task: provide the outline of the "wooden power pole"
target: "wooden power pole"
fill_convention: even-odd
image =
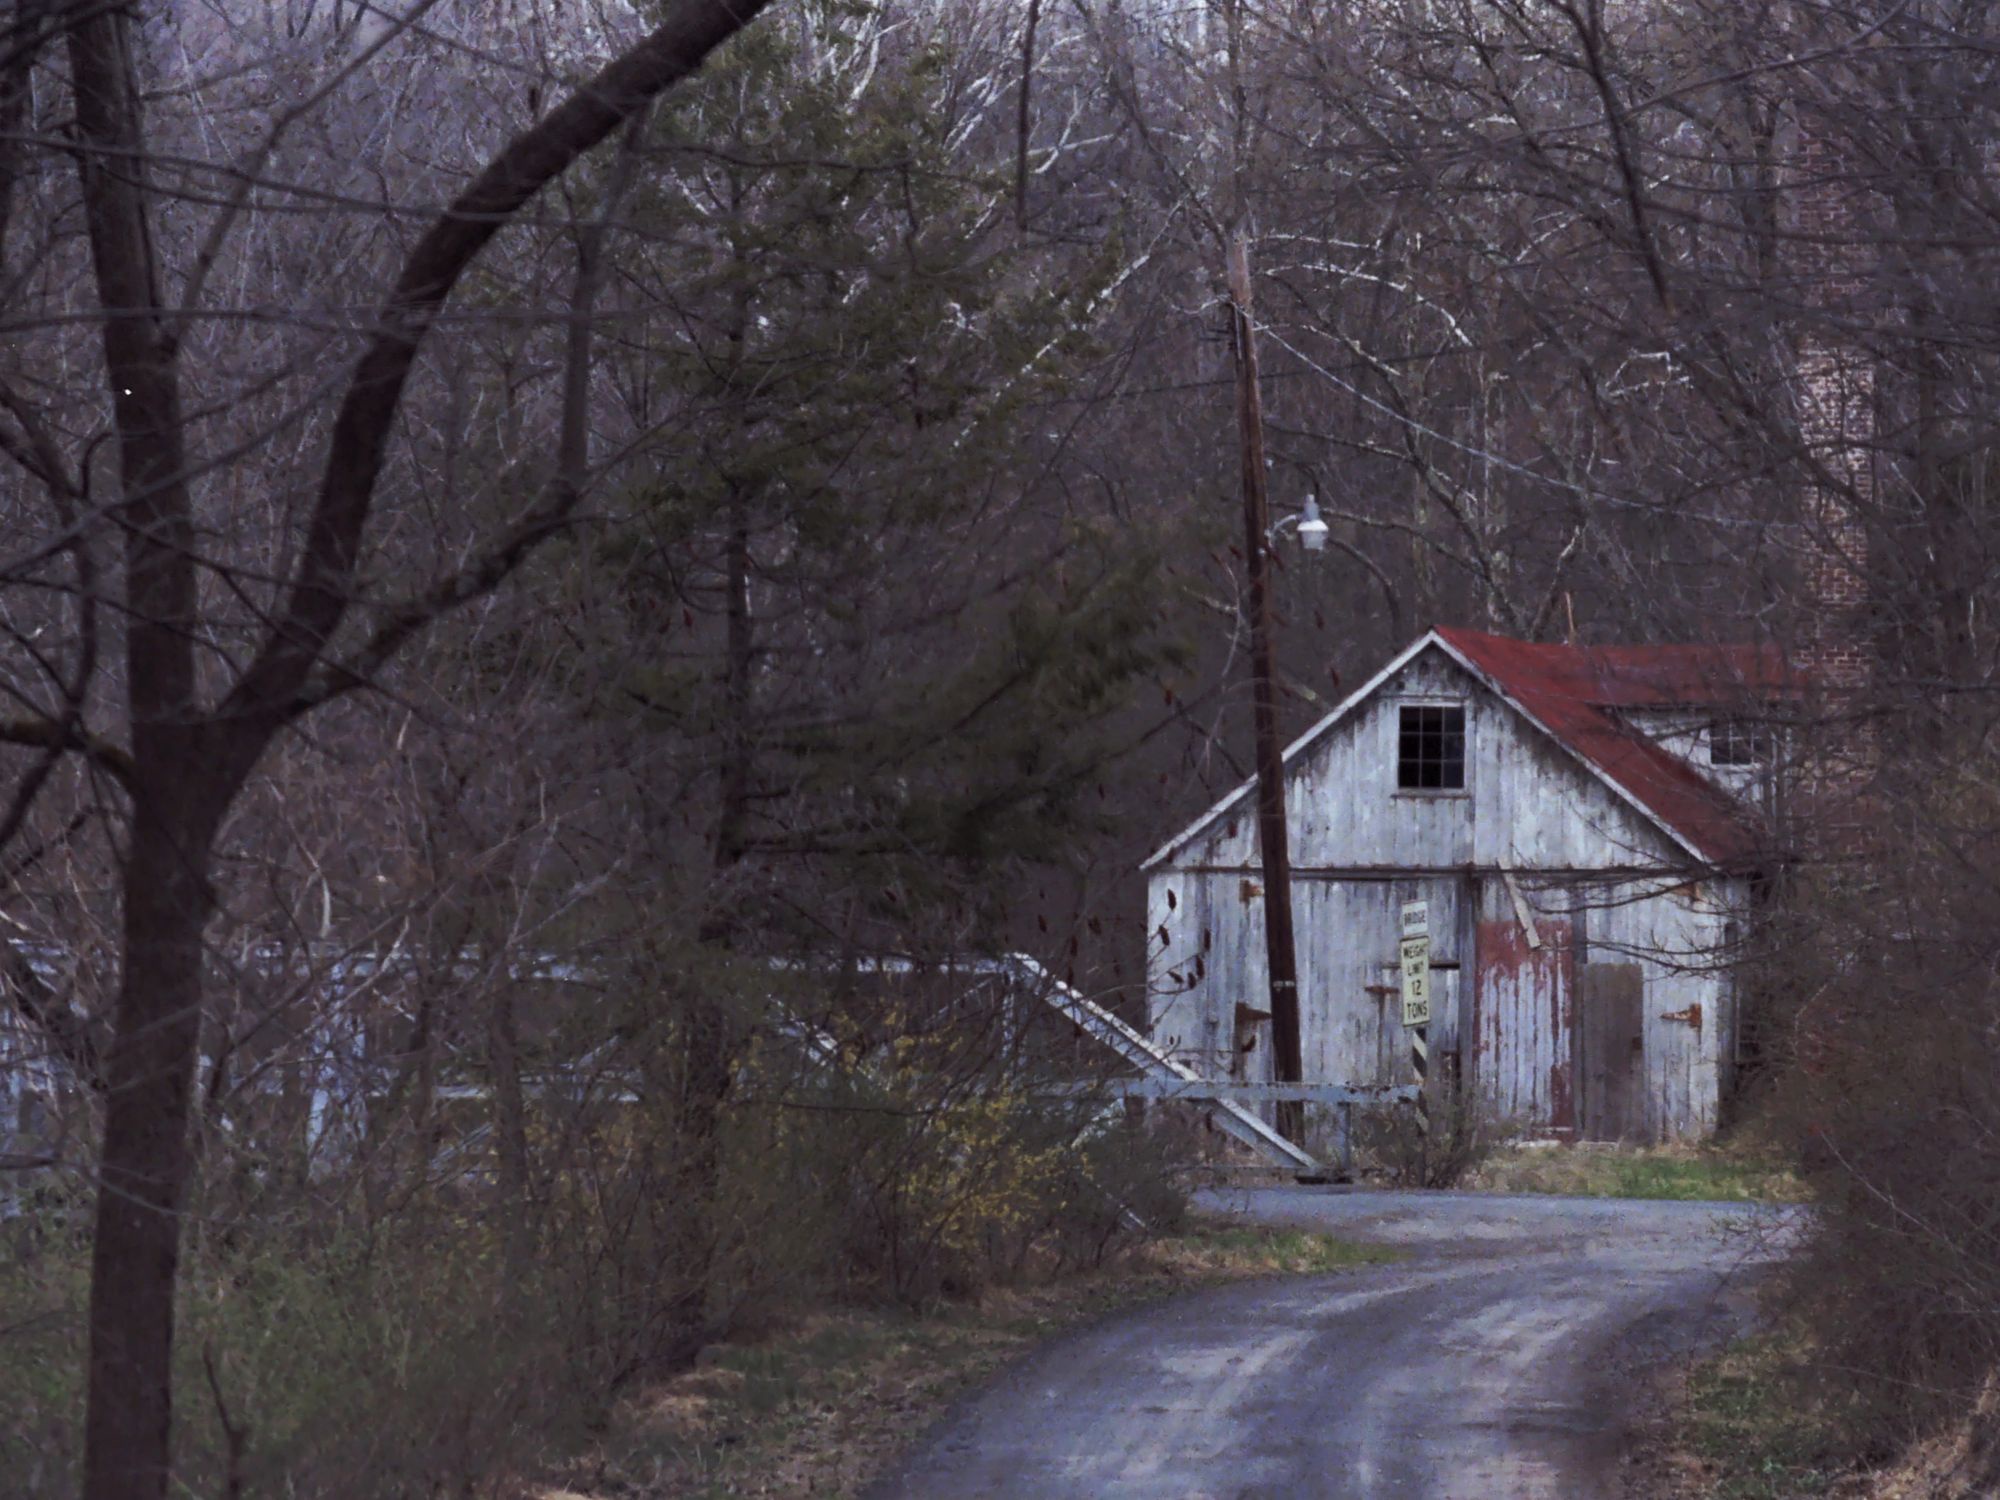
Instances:
[[[1227,252],[1227,285],[1232,306],[1249,599],[1259,845],[1264,876],[1267,964],[1274,1049],[1274,1075],[1277,1082],[1303,1082],[1301,1027],[1282,758],[1277,719],[1277,687],[1273,661],[1269,561],[1270,544],[1260,386],[1252,312],[1253,305],[1247,238],[1240,232],[1231,238]],[[1296,1143],[1304,1134],[1304,1106],[1296,1100],[1277,1105],[1277,1129]]]

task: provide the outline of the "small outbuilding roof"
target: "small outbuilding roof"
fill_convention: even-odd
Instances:
[[[1742,862],[1756,851],[1756,831],[1739,803],[1621,716],[1633,710],[1691,710],[1745,715],[1798,695],[1802,682],[1775,648],[1754,645],[1584,646],[1528,642],[1454,627],[1438,627],[1410,645],[1356,692],[1285,750],[1288,765],[1426,647],[1436,645],[1582,763],[1585,768],[1699,859],[1718,866]],[[1165,862],[1254,790],[1252,781],[1233,791],[1146,861],[1147,868]]]
[[[1755,835],[1735,800],[1618,716],[1618,710],[1683,708],[1744,714],[1798,692],[1797,681],[1775,648],[1725,644],[1590,647],[1528,642],[1445,626],[1432,634],[1505,697],[1704,858],[1718,864],[1740,860],[1754,852]]]

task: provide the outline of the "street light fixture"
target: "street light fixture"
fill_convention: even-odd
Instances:
[[[1317,508],[1316,497],[1308,496],[1301,511],[1281,517],[1271,526],[1267,535],[1267,543],[1273,550],[1282,536],[1289,531],[1296,531],[1296,538],[1306,552],[1317,554],[1324,551],[1328,544],[1330,527]]]
[[[1298,534],[1301,545],[1308,553],[1320,553],[1326,548],[1331,529],[1321,516],[1315,496],[1308,495],[1298,526]]]

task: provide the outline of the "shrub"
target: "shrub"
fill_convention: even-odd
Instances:
[[[887,1085],[849,1079],[839,1086],[840,1107],[830,1099],[773,1124],[765,1150],[784,1163],[776,1180],[817,1186],[796,1200],[786,1240],[808,1238],[818,1249],[817,1278],[919,1304],[940,1296],[971,1294],[991,1284],[1097,1264],[1142,1234],[1177,1222],[1185,1201],[1173,1181],[1171,1145],[1101,1107],[1044,1102],[1017,1087],[965,1088],[927,1104],[922,1095],[936,1081],[912,1077]],[[819,1234],[806,1226],[809,1212],[828,1215]],[[800,1255],[779,1249],[800,1272]]]
[[[190,1494],[335,1497],[501,1496],[586,1439],[627,1385],[684,1366],[705,1340],[741,1332],[780,1309],[838,1296],[923,1302],[1096,1264],[1180,1216],[1172,1136],[1133,1127],[1120,1109],[1035,1088],[974,1051],[891,1049],[839,1068],[764,1040],[738,1043],[727,1093],[710,1116],[693,1111],[682,1031],[667,1024],[623,1036],[595,1086],[520,1093],[511,1127],[495,1103],[472,1094],[405,1130],[384,1106],[351,1157],[308,1172],[274,1170],[240,1130],[212,1143],[189,1212],[180,1286],[176,1478]],[[81,1429],[81,1363],[89,1255],[87,1194],[8,1223],[0,1256],[0,1489],[45,1495],[73,1490]],[[713,1120],[706,1141],[689,1139],[689,1120]]]
[[[344,1229],[309,1237],[289,1232],[196,1237],[183,1270],[178,1333],[176,1478],[190,1494],[417,1497],[444,1493],[490,1493],[581,1419],[580,1393],[562,1377],[561,1329],[535,1312],[535,1296],[512,1299],[527,1315],[502,1309],[506,1291],[496,1276],[498,1236],[487,1219],[427,1207],[368,1237]],[[0,1345],[0,1492],[45,1495],[74,1492],[81,1431],[81,1348],[89,1255],[80,1227],[9,1263],[1,1290],[9,1325]]]
[[[1420,1130],[1415,1110],[1407,1105],[1356,1112],[1355,1145],[1357,1167],[1385,1174],[1397,1186],[1440,1189],[1459,1186],[1516,1133],[1510,1127],[1491,1118],[1471,1089],[1436,1087],[1431,1090],[1429,1130]]]
[[[2000,905],[1988,880],[1973,876],[2000,863],[2000,806],[1971,770],[1940,776],[1897,814],[1897,841],[1849,868],[1818,872],[1786,892],[1774,929],[1787,940],[1771,954],[1762,985],[1768,1003],[1763,1028],[1778,1068],[1770,1110],[1792,1140],[1817,1208],[1813,1238],[1797,1264],[1791,1288],[1821,1339],[1816,1376],[1830,1388],[1854,1395],[1851,1435],[1862,1454],[1882,1454],[1969,1414],[2000,1358]]]

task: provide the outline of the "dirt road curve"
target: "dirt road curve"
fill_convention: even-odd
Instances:
[[[1325,1189],[1271,1189],[1212,1196],[1203,1207],[1407,1247],[1407,1261],[1345,1274],[1234,1285],[1134,1311],[1051,1343],[949,1415],[873,1496],[883,1500],[1477,1500],[1593,1500],[1627,1496],[1621,1459],[1638,1380],[1661,1363],[1729,1333],[1748,1319],[1747,1282],[1782,1251],[1797,1225],[1785,1211],[1690,1203],[1460,1196]]]

